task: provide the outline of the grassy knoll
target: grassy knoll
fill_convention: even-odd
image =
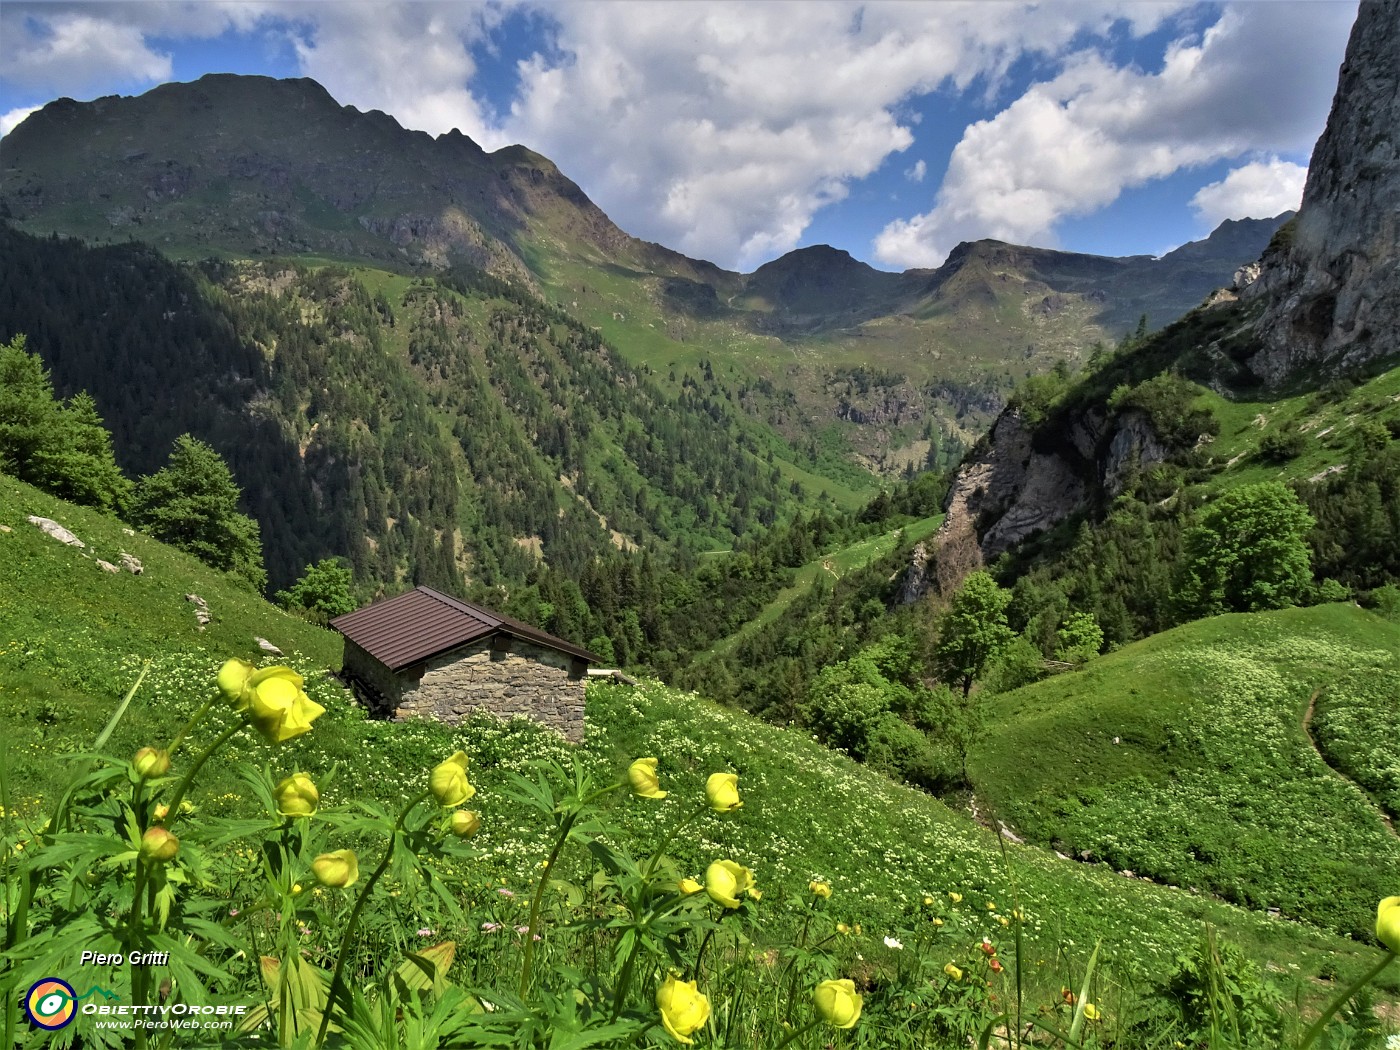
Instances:
[[[1394,892],[1400,845],[1373,803],[1357,786],[1325,765],[1303,731],[1303,719],[1314,690],[1343,696],[1353,683],[1396,670],[1400,628],[1349,604],[1260,614],[1222,616],[1176,628],[1095,660],[1080,672],[1066,674],[988,701],[989,728],[970,765],[977,790],[1021,835],[1163,881],[1213,892],[1254,908],[1277,907],[1285,914],[1363,937],[1374,921],[1375,900]],[[1394,762],[1397,744],[1394,735],[1370,740]]]

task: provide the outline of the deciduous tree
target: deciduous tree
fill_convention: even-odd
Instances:
[[[1229,611],[1255,611],[1287,607],[1299,602],[1312,580],[1311,553],[1307,537],[1316,522],[1296,493],[1280,482],[1265,482],[1231,490],[1206,509],[1199,524],[1188,531],[1185,542],[1186,568],[1177,598],[1187,615],[1204,616]]]
[[[1007,623],[1006,610],[1012,595],[1000,587],[986,571],[977,571],[968,576],[940,621],[934,661],[941,678],[950,684],[960,684],[964,696],[968,695],[974,682],[981,677],[987,665],[1014,636]]]

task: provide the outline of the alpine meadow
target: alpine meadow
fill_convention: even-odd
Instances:
[[[4,1047],[421,1050],[707,1047],[716,1050],[1397,1050],[1400,1023],[1400,0],[1359,0],[1326,122],[1305,169],[1245,132],[1268,88],[1231,89],[1228,112],[1211,100],[1214,55],[1245,63],[1263,5],[1169,5],[1090,15],[1085,5],[808,4],[16,4],[4,14],[0,89],[54,92],[0,120],[0,1019]],[[1093,224],[1132,226],[1140,198],[1167,212],[1190,175],[1201,217],[1230,193],[1275,203],[1295,168],[1302,201],[1248,218],[1241,203],[1207,235],[1150,256],[1063,250]],[[826,123],[820,159],[804,154],[819,110],[889,89],[877,119],[904,174],[854,158],[874,131]],[[857,216],[878,260],[919,263],[896,273],[809,238]],[[963,114],[963,139],[926,163],[934,103]],[[963,43],[914,48],[928,69],[897,90],[920,18]],[[558,160],[458,128],[535,129]],[[625,233],[581,186],[646,230],[734,269]],[[792,65],[780,49],[836,19],[833,40]],[[155,84],[141,94],[54,98],[62,85]],[[1108,137],[1122,133],[1133,173],[1108,193]],[[771,71],[751,57],[748,19],[768,24]],[[639,66],[621,56],[656,18],[664,28]],[[1134,108],[1158,106],[1169,137],[1132,129]],[[929,176],[932,212],[890,219]],[[1295,3],[1260,37],[1259,54],[1280,46]],[[716,101],[746,92],[735,137]],[[626,152],[608,143],[670,106]],[[734,50],[731,67],[702,52],[711,34]],[[755,144],[776,119],[783,153]],[[958,197],[972,184],[1007,210]],[[782,189],[806,163],[810,187]]]

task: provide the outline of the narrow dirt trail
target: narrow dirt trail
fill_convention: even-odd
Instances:
[[[1311,725],[1315,713],[1316,703],[1324,687],[1320,686],[1311,694],[1302,722],[1302,727],[1305,738],[1325,767],[1335,775],[1357,788],[1370,803],[1391,835],[1400,838],[1394,823],[1390,816],[1374,802],[1369,793],[1360,785],[1328,763],[1312,734]]]

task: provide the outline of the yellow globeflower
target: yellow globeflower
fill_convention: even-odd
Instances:
[[[1378,939],[1384,947],[1392,953],[1400,953],[1400,896],[1393,896],[1383,899],[1378,905],[1376,933]]]
[[[319,802],[319,791],[310,777],[303,773],[297,772],[279,781],[274,790],[274,796],[280,814],[286,817],[309,817],[316,812]]]
[[[167,862],[175,857],[179,849],[179,838],[161,826],[153,826],[143,834],[138,851],[141,858],[153,862]]]
[[[844,923],[838,923],[836,927],[838,933],[842,935],[850,935],[851,931],[851,927]]]
[[[656,1001],[662,1023],[668,1033],[682,1044],[690,1045],[694,1042],[690,1037],[708,1022],[710,1011],[710,1005],[707,997],[698,991],[696,981],[681,981],[670,975],[657,991]]]
[[[933,896],[925,895],[922,899],[922,904],[926,907],[932,907],[935,902]]]
[[[819,880],[809,881],[809,890],[815,897],[823,899],[829,899],[832,894],[832,888],[827,882]]]
[[[475,835],[480,828],[481,822],[479,814],[474,811],[462,810],[458,809],[452,814],[450,827],[453,834],[460,838],[469,838]]]
[[[953,903],[960,903],[963,899],[963,894],[956,892],[949,892],[948,895],[950,899]]]
[[[150,747],[144,747],[137,751],[133,759],[133,765],[139,777],[144,779],[162,776],[168,772],[171,764],[167,750]]]
[[[860,1015],[862,1006],[862,997],[855,992],[854,983],[848,979],[823,981],[814,989],[814,997],[816,1008],[822,1019],[839,1029],[850,1029],[855,1025]]]
[[[344,849],[316,856],[311,866],[315,876],[322,885],[335,888],[348,888],[358,880],[358,863],[356,854],[352,850]]]
[[[726,908],[733,909],[740,907],[740,896],[752,890],[754,883],[752,871],[731,860],[720,860],[709,865],[705,875],[705,889],[711,899]]]
[[[634,796],[651,799],[664,799],[668,793],[659,789],[659,780],[657,774],[658,760],[653,757],[636,759],[628,768],[628,777]]]
[[[961,981],[963,976],[963,971],[951,962],[944,966],[944,972],[955,982]]]
[[[681,879],[676,886],[682,895],[689,896],[702,891],[706,888],[701,882],[689,877]]]
[[[451,808],[461,805],[476,795],[476,788],[469,783],[467,776],[468,759],[464,752],[458,750],[448,759],[441,763],[432,770],[430,776],[430,790],[442,808]]]
[[[714,811],[721,813],[728,813],[743,806],[737,788],[738,775],[730,773],[715,773],[709,776],[706,786],[706,794],[709,804]]]
[[[941,918],[936,916],[931,920],[931,924],[935,927],[942,927],[944,924],[944,920]]]
[[[288,667],[276,666],[256,671],[248,678],[245,692],[248,697],[247,709],[254,727],[271,744],[282,743],[308,732],[313,721],[326,711],[303,691],[303,678]]]
[[[1098,1021],[1101,1017],[1101,1013],[1094,1003],[1085,1003],[1083,1013],[1084,1017],[1090,1021]]]

